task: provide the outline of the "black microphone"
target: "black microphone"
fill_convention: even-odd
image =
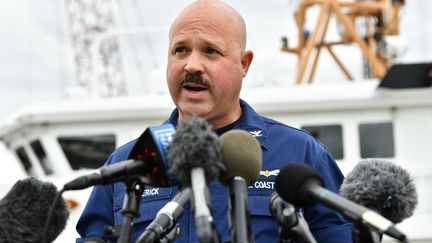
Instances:
[[[273,192],[269,200],[270,211],[273,217],[276,218],[280,226],[280,243],[289,243],[293,242],[302,243],[316,243],[315,239],[311,232],[307,223],[300,211],[291,204],[285,201],[281,198],[277,192]]]
[[[168,165],[166,157],[166,147],[171,141],[171,136],[175,133],[175,129],[172,124],[165,124],[160,126],[148,127],[145,131],[137,140],[129,155],[128,160],[105,166],[91,174],[79,177],[64,185],[63,190],[80,190],[94,185],[103,184],[108,184],[119,181],[125,181],[132,178],[140,178],[146,184],[156,186],[168,186],[176,184],[176,179],[168,176],[166,172]]]
[[[187,187],[179,191],[174,198],[161,209],[158,212],[155,219],[149,224],[145,230],[138,239],[135,243],[141,243],[154,242],[174,226],[175,226],[178,221],[184,210],[184,207],[188,201],[189,202],[191,195],[191,188]]]
[[[22,180],[17,181],[7,194],[0,201],[0,242],[7,242],[38,243],[43,241],[44,223],[46,222],[51,204],[57,196],[57,189],[54,184],[47,182],[43,182],[34,178],[27,178]],[[58,200],[55,206],[51,223],[47,229],[46,242],[53,242],[64,229],[69,215],[68,209],[64,200]]]
[[[371,210],[363,206],[359,205],[332,192],[324,188],[324,181],[317,171],[311,167],[303,163],[292,163],[282,168],[279,174],[276,178],[275,185],[276,189],[281,197],[286,201],[293,204],[298,207],[308,207],[312,206],[317,202],[319,202],[342,213],[354,221],[362,223],[371,228],[401,241],[407,241],[406,235],[399,231],[392,222]]]
[[[203,119],[195,116],[185,118],[178,123],[177,130],[172,139],[172,143],[168,147],[168,160],[170,164],[170,168],[169,173],[178,177],[184,185],[192,188],[195,222],[198,236],[201,242],[210,242],[219,241],[214,227],[207,184],[213,180],[219,177],[220,171],[224,169],[222,162],[221,149],[221,143],[217,135],[212,131],[210,125]]]
[[[75,179],[65,184],[63,188],[65,190],[79,190],[84,189],[91,186],[101,184],[108,184],[129,178],[144,175],[141,173],[146,167],[146,163],[143,161],[128,160],[120,162],[108,166],[104,166],[95,172],[91,174],[82,176]]]
[[[221,175],[220,180],[222,184],[228,186],[230,198],[229,203],[229,222],[232,242],[254,242],[252,231],[250,227],[250,217],[247,200],[248,196],[247,187],[252,185],[258,179],[260,171],[262,167],[262,152],[261,147],[257,139],[247,132],[243,130],[232,130],[225,133],[220,137],[222,142],[222,152],[223,160],[226,170]]]
[[[359,162],[354,168],[346,177],[343,182],[340,189],[340,195],[352,201],[375,211],[394,223],[398,223],[412,215],[417,203],[417,194],[415,186],[412,179],[407,171],[401,167],[389,161],[377,159],[367,159]],[[370,230],[362,225],[356,224],[354,230],[354,240],[357,242],[380,242],[383,235]]]
[[[417,204],[418,200],[416,188],[410,175],[407,171],[400,166],[389,161],[377,159],[367,159],[359,162],[350,173],[348,173],[343,182],[340,189],[340,195],[350,200],[373,210],[377,212],[394,223],[399,223],[408,217],[412,216]]]

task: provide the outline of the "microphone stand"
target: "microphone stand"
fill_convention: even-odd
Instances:
[[[142,194],[144,190],[144,183],[138,177],[127,182],[126,183],[127,189],[125,197],[123,202],[123,206],[121,212],[124,217],[124,223],[121,227],[121,230],[119,238],[117,242],[120,243],[128,243],[131,241],[132,225],[132,219],[138,217],[139,217],[139,207]]]
[[[230,199],[230,227],[232,242],[236,243],[240,243],[244,242],[253,243],[254,241],[250,224],[250,216],[249,211],[247,205],[247,188],[246,181],[242,177],[236,176],[232,180],[229,187]]]
[[[209,192],[206,186],[206,183],[204,175],[204,170],[201,168],[195,168],[191,170],[192,201],[194,208],[195,222],[196,228],[196,232],[200,242],[205,243],[216,243],[220,242],[220,238],[214,224],[210,209],[210,199]]]
[[[280,237],[279,239],[279,243],[295,243],[295,234],[293,230],[292,229],[298,224],[298,220],[297,220],[295,208],[290,204],[288,204],[287,208],[285,208],[282,212],[282,214],[278,215],[277,216],[281,226],[279,228]]]
[[[313,236],[310,232],[309,227],[306,221],[303,217],[301,213],[291,204],[287,204],[287,207],[282,211],[282,215],[278,216],[281,223],[280,232],[280,236],[279,243],[295,243],[293,242],[302,243],[317,243]]]
[[[178,223],[177,223],[162,237],[156,242],[163,243],[171,243],[178,238],[181,232],[181,231],[180,227]]]

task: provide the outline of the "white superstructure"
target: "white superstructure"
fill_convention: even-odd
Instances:
[[[242,97],[252,105],[259,113],[291,125],[308,130],[328,147],[337,161],[344,174],[348,173],[361,158],[380,157],[394,161],[410,172],[415,180],[419,196],[419,203],[414,216],[401,223],[400,228],[413,240],[432,240],[432,232],[428,229],[432,216],[432,166],[429,161],[432,138],[432,88],[386,89],[378,88],[378,81],[371,80],[336,85],[316,85],[309,87],[295,87],[284,89],[271,89],[247,90],[242,93]],[[174,106],[169,95],[136,97],[68,101],[40,106],[34,106],[22,111],[0,127],[0,138],[15,157],[10,163],[18,164],[29,174],[53,181],[59,186],[79,175],[90,173],[91,159],[96,159],[109,154],[109,148],[113,149],[139,136],[147,127],[160,124],[168,117]],[[78,205],[72,212],[72,216],[68,224],[68,228],[57,242],[73,237],[76,221],[85,204],[89,190],[82,192],[65,192],[65,198],[77,201]],[[28,162],[23,162],[23,153],[27,155]],[[39,151],[41,146],[44,150],[45,156]],[[83,157],[75,157],[79,154]]]

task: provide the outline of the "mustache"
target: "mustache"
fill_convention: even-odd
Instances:
[[[193,83],[200,84],[209,85],[210,82],[206,79],[203,78],[202,74],[198,73],[190,74],[192,73],[186,73],[180,80],[180,84],[189,83]]]

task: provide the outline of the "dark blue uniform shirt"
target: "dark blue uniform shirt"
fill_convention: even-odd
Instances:
[[[242,129],[248,131],[258,139],[261,145],[263,153],[263,167],[258,180],[249,189],[248,204],[251,216],[251,226],[254,234],[255,242],[277,242],[279,238],[277,221],[271,216],[269,209],[269,197],[274,190],[274,182],[280,168],[291,162],[303,162],[315,168],[322,175],[327,189],[337,193],[342,182],[343,176],[336,163],[323,145],[306,132],[259,115],[245,102],[240,100],[243,112],[241,118],[232,124],[216,131],[219,135],[231,129]],[[120,212],[125,192],[125,184],[120,182],[112,185],[100,186],[95,186],[77,225],[77,230],[82,237],[103,237],[104,225],[122,224],[123,218]],[[352,242],[352,235],[351,224],[346,222],[343,216],[320,204],[304,210],[304,215],[316,240],[321,243],[343,243]],[[158,188],[146,186],[140,205],[140,217],[134,220],[132,243],[140,235],[162,207],[174,196],[178,189],[177,187]],[[228,225],[228,190],[218,182],[213,182],[209,187],[212,203],[212,210],[215,223],[221,238],[222,242],[230,242],[230,236]],[[179,221],[181,229],[181,237],[175,242],[198,242],[193,214],[189,203]],[[135,142],[132,141],[119,148],[111,155],[106,164],[109,165],[126,159]],[[178,113],[175,109],[167,122],[177,124]],[[81,243],[82,238],[76,240]]]

